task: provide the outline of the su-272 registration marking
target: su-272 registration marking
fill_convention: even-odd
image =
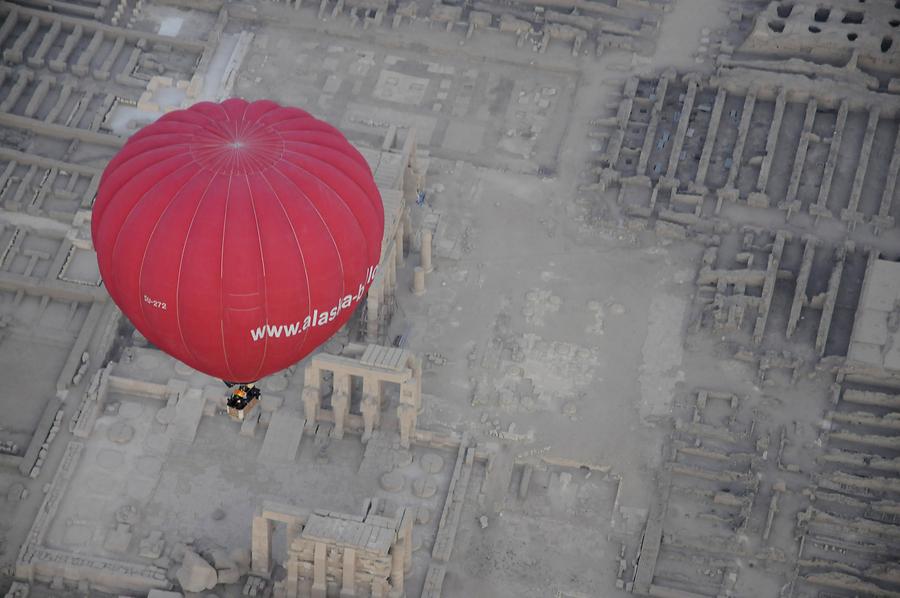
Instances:
[[[167,310],[167,303],[162,301],[157,300],[150,298],[147,294],[143,295],[143,300],[147,303],[153,307],[158,308],[163,310]]]
[[[365,283],[359,285],[356,295],[344,295],[337,304],[326,310],[313,309],[312,313],[306,316],[303,321],[299,321],[283,324],[267,324],[249,330],[251,339],[255,342],[268,337],[272,338],[291,337],[306,331],[311,327],[323,326],[334,320],[341,312],[356,305],[361,299],[365,293],[367,286],[373,281],[378,270],[378,265],[374,265],[367,270]]]

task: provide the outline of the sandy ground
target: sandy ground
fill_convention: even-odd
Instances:
[[[763,384],[753,359],[735,357],[747,337],[699,328],[696,279],[705,247],[699,242],[674,242],[631,218],[613,190],[597,190],[596,156],[608,140],[592,134],[596,121],[616,116],[627,76],[657,77],[667,69],[712,74],[711,36],[738,43],[752,25],[728,20],[739,2],[677,0],[652,16],[661,22],[649,55],[608,49],[595,58],[591,43],[574,59],[569,41],[552,40],[546,53],[532,52],[533,37],[517,49],[513,34],[477,30],[470,39],[421,18],[397,28],[352,26],[347,15],[316,20],[316,9],[256,1],[236,5],[211,56],[200,98],[214,100],[228,93],[295,104],[338,126],[358,145],[378,149],[390,124],[414,128],[426,168],[426,204],[411,206],[412,246],[397,273],[396,309],[385,340],[399,339],[423,361],[424,406],[418,428],[469,442],[481,457],[472,470],[441,595],[449,597],[578,598],[625,595],[623,570],[634,576],[636,559],[656,521],[664,527],[653,583],[702,595],[781,596],[796,553],[798,516],[810,506],[836,400],[829,364],[805,368],[797,381],[777,368]],[[296,458],[280,464],[258,459],[266,430],[247,436],[221,413],[200,418],[195,437],[180,439],[164,400],[139,392],[116,392],[86,437],[76,440],[69,427],[93,374],[107,363],[90,362],[86,377],[60,391],[55,385],[91,303],[63,303],[16,290],[34,272],[45,278],[66,234],[77,238],[77,228],[41,213],[0,210],[0,248],[13,245],[14,226],[33,237],[0,269],[5,278],[0,303],[0,371],[6,379],[0,438],[25,446],[45,415],[60,407],[65,415],[58,439],[47,447],[41,471],[27,478],[11,467],[0,468],[0,591],[12,584],[19,548],[57,489],[54,476],[72,439],[84,447],[43,537],[43,546],[78,557],[118,559],[173,571],[172,562],[139,556],[141,539],[155,530],[164,533],[167,557],[180,542],[249,549],[252,517],[264,500],[355,514],[372,498],[386,516],[403,507],[425,509],[429,516],[415,527],[413,564],[406,577],[408,597],[422,594],[449,485],[457,452],[448,448],[397,449],[396,394],[390,394],[381,436],[364,446],[355,435],[331,439],[326,426],[303,436]],[[743,205],[728,204],[716,218],[796,234],[786,251],[770,329],[784,326],[803,233],[835,246],[848,239],[896,258],[898,232],[846,231],[840,222],[801,215],[787,224]],[[116,342],[114,376],[162,385],[175,378],[199,389],[216,382],[148,348],[137,348],[126,324]],[[132,19],[135,31],[202,38],[216,25],[215,13],[151,3]],[[840,324],[828,339],[826,356],[846,354],[866,257],[859,252],[851,257],[836,309]],[[867,119],[854,111],[838,161],[835,197],[849,195]],[[299,414],[304,364],[260,384]],[[131,100],[111,109],[106,131],[125,135],[155,117]],[[425,295],[410,291],[424,228],[433,231],[434,271],[427,274]],[[875,135],[872,177],[885,178],[896,124]],[[732,94],[723,112],[730,127],[717,141],[718,154],[734,147],[742,100]],[[31,596],[102,595],[60,579],[35,585]],[[676,460],[686,468],[713,461],[727,472],[669,484]],[[801,357],[812,363],[816,326],[802,318],[794,342]],[[69,275],[95,288],[92,254],[87,250],[71,261]],[[815,264],[811,291],[824,292],[833,255],[830,244]],[[748,137],[747,159],[765,153],[767,123],[755,122]],[[737,254],[746,231],[735,226],[717,231],[716,245]],[[783,139],[799,137],[804,109],[797,103],[786,110]],[[776,154],[771,183],[784,194],[792,156]],[[68,159],[99,168],[113,151],[88,147]],[[111,530],[126,519],[134,536],[124,549],[109,544]],[[822,109],[813,128],[828,141],[835,111]],[[168,89],[152,98],[164,109],[182,101],[185,91]],[[680,109],[670,100],[661,129],[673,135]],[[62,142],[37,138],[28,151],[57,153]],[[442,457],[441,470],[429,475],[419,464],[426,453]],[[841,503],[852,518],[872,513],[861,501]],[[399,490],[386,489],[381,476],[394,470],[403,478]],[[829,146],[816,142],[809,163],[823,164]],[[250,40],[237,71],[228,74],[235,49]],[[281,530],[273,542],[276,562],[287,552]],[[773,103],[760,99],[755,117],[771,118]],[[215,596],[240,596],[239,584],[215,588]],[[795,348],[775,333],[765,349]],[[435,485],[434,496],[417,496],[415,482]],[[728,175],[723,162],[714,162],[710,182]],[[734,557],[698,556],[701,544]],[[526,466],[534,468],[527,494],[520,490]],[[897,457],[888,444],[867,457]],[[171,57],[166,60],[184,70],[189,54]],[[765,261],[769,244],[746,251]],[[721,392],[704,404],[698,388]],[[666,159],[662,140],[650,162]],[[896,492],[879,490],[878,499],[896,500]],[[866,214],[876,209],[866,186]],[[800,196],[807,206],[813,193],[803,186]],[[91,336],[88,354],[100,345],[100,336]]]

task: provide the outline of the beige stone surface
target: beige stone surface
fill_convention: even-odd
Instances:
[[[0,587],[35,598],[103,592],[107,596],[220,595],[559,598],[640,595],[750,596],[887,595],[896,590],[897,481],[900,296],[899,12],[892,1],[517,0],[501,3],[338,1],[101,1],[0,4],[0,408]],[[297,105],[342,129],[371,168],[386,210],[379,269],[363,308],[320,352],[260,383],[264,396],[253,416],[238,424],[223,414],[223,385],[150,347],[112,305],[98,271],[90,235],[91,210],[105,165],[135,130],[181,105],[235,96]]]

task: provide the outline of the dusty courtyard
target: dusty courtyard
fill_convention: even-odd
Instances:
[[[635,595],[667,598],[900,596],[900,93],[900,3],[892,0],[250,0],[13,0],[0,2],[0,588],[10,598],[57,596],[325,596],[589,598]],[[90,234],[91,210],[102,170],[132,132],[170,110],[234,96],[296,105],[340,128],[368,160],[384,200],[386,224],[380,273],[354,319],[312,357],[260,382],[264,398],[242,423],[225,415],[225,386],[150,346],[113,305],[100,279]]]

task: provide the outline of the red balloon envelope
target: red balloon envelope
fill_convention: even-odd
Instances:
[[[112,298],[140,332],[157,347],[198,370],[229,381],[251,382],[299,361],[334,334],[349,318],[371,285],[380,257],[384,220],[382,201],[366,161],[338,130],[299,109],[280,106],[273,102],[232,99],[219,104],[205,102],[168,114],[133,135],[103,172],[93,212],[92,235],[102,277]]]

